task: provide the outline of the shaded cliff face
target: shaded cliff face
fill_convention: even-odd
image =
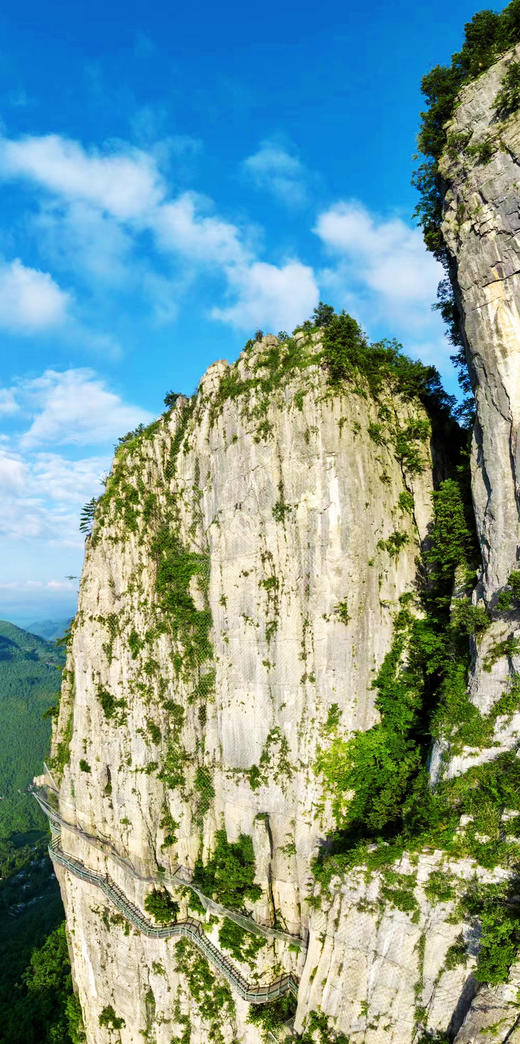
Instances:
[[[142,910],[151,885],[141,880],[209,861],[220,838],[228,846],[246,837],[254,858],[254,888],[242,893],[240,905],[261,925],[278,927],[303,942],[270,938],[241,969],[253,983],[269,983],[284,971],[301,975],[307,955],[311,858],[335,824],[315,759],[334,737],[369,728],[377,720],[372,683],[392,640],[393,620],[401,596],[415,589],[418,550],[430,524],[432,475],[426,414],[417,400],[407,400],[390,388],[375,401],[361,383],[333,392],[322,363],[311,359],[320,350],[319,333],[302,333],[286,346],[269,337],[247,349],[233,368],[221,361],[208,369],[194,401],[179,399],[170,414],[119,450],[88,543],[79,603],[54,741],[54,773],[61,775],[59,806],[62,818],[78,830],[62,829],[62,849],[94,871],[108,874]],[[95,887],[60,869],[76,977],[90,1041],[109,1040],[102,1012],[113,1007],[123,1042],[136,1041],[144,1028],[160,1043],[180,1038],[183,1020],[189,1013],[192,1043],[205,1039],[261,1041],[260,1029],[246,1022],[248,1006],[237,997],[217,1015],[194,998],[193,976],[172,940],[150,940],[113,924]],[[186,916],[186,889],[171,887]],[[222,919],[207,928],[218,946]]]
[[[496,107],[508,68],[520,58],[520,46],[516,47],[476,80],[462,89],[448,132],[448,144],[439,168],[447,184],[442,232],[454,263],[457,297],[463,324],[464,337],[475,387],[477,411],[473,456],[473,494],[484,567],[483,580],[485,597],[489,599],[506,584],[510,572],[516,568],[519,531],[520,313],[520,241],[519,188],[520,124],[517,113]]]
[[[455,292],[463,325],[463,336],[475,391],[477,412],[472,449],[472,489],[483,568],[475,597],[482,597],[491,613],[489,628],[473,647],[473,660],[469,688],[470,701],[484,714],[492,714],[503,694],[514,687],[520,667],[518,601],[510,588],[518,569],[519,539],[520,301],[520,212],[519,207],[520,119],[507,105],[507,75],[520,58],[519,44],[482,75],[461,90],[453,118],[448,125],[447,146],[438,167],[447,184],[442,230],[455,272]],[[496,758],[501,751],[516,748],[520,734],[520,714],[517,707],[508,719],[499,716],[492,734],[480,750],[470,745],[445,759],[444,774],[459,774],[473,765]]]

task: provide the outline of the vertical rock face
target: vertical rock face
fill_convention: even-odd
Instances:
[[[520,46],[516,46],[479,78],[462,89],[448,130],[447,145],[439,167],[447,186],[442,229],[456,275],[456,294],[463,325],[463,334],[475,390],[477,410],[472,457],[472,489],[483,570],[476,594],[483,596],[487,605],[495,610],[512,572],[518,569],[519,552],[520,410],[520,179],[520,122],[517,111],[510,112],[499,101],[507,70],[520,59]],[[495,614],[488,631],[475,648],[470,681],[470,698],[479,711],[489,714],[517,675],[520,664],[518,656],[518,612],[505,612]],[[509,721],[499,719],[486,751],[462,751],[446,765],[446,772],[456,774],[517,744],[520,733],[520,715],[517,711]]]
[[[447,147],[440,168],[447,185],[443,233],[454,262],[465,340],[475,385],[478,415],[474,442],[473,493],[484,567],[483,577],[485,597],[490,599],[506,582],[511,570],[516,568],[519,537],[520,314],[520,219],[519,196],[520,123],[517,112],[504,116],[496,111],[495,103],[508,67],[520,58],[519,45],[477,79],[462,89],[449,130]]]
[[[390,646],[398,599],[415,588],[417,554],[430,522],[432,477],[427,418],[421,404],[388,391],[375,400],[362,387],[332,394],[322,363],[313,361],[320,349],[318,335],[299,334],[288,348],[269,337],[246,350],[234,367],[216,362],[204,376],[194,401],[183,399],[151,429],[120,447],[88,541],[79,603],[54,741],[54,772],[60,776],[61,850],[91,871],[109,877],[142,912],[147,894],[164,879],[186,918],[189,890],[169,880],[179,867],[188,881],[198,859],[207,862],[224,830],[227,845],[245,837],[253,848],[256,890],[244,895],[240,904],[255,922],[287,934],[267,938],[254,960],[240,960],[219,942],[222,918],[206,925],[208,936],[252,984],[273,983],[285,972],[301,976],[307,953],[311,859],[335,824],[316,764],[321,747],[377,721],[372,682]],[[235,994],[220,1010],[198,990],[186,965],[201,958],[174,948],[179,940],[147,939],[132,925],[127,936],[98,885],[58,865],[66,906],[76,980],[91,1042],[109,1040],[105,1019],[114,1011],[122,1042],[139,1041],[142,1030],[162,1044],[180,1038],[184,1019],[189,1016],[192,1040],[261,1040],[258,1028],[245,1022],[249,1006]],[[415,454],[412,468],[401,445],[404,434]],[[283,363],[296,352],[298,366]]]

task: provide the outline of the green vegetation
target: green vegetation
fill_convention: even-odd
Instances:
[[[336,1032],[331,1026],[331,1020],[324,1014],[320,1011],[312,1011],[307,1020],[304,1033],[295,1037],[299,1044],[349,1044],[349,1039],[345,1034]]]
[[[117,1016],[112,1005],[108,1005],[103,1008],[99,1015],[98,1020],[100,1026],[106,1026],[110,1028],[117,1029],[122,1028],[125,1024],[124,1018]]]
[[[215,795],[215,792],[209,770],[205,766],[200,766],[196,768],[195,781],[195,788],[199,795],[198,804],[198,811],[200,815],[204,815],[209,809],[211,802]]]
[[[0,1014],[2,1029],[2,1039],[11,1044],[81,1044],[85,1041],[80,1004],[72,989],[71,971],[63,921],[41,944],[41,927],[30,942],[25,942],[24,955],[25,967],[18,968],[16,982],[12,982],[9,990],[3,981],[0,996]],[[10,978],[8,969],[2,966],[2,979]]]
[[[55,713],[64,655],[61,648],[6,622],[0,622],[0,807],[0,1020],[3,1038],[13,1044],[76,1044],[84,1039],[77,1000],[72,990],[64,927],[56,927],[63,918],[63,909],[57,883],[47,853],[47,821],[27,789],[34,775],[40,772],[50,744],[51,718]],[[72,718],[58,753],[58,761],[66,760]]]
[[[395,530],[397,531],[392,532],[386,540],[379,540],[377,544],[377,549],[386,551],[392,559],[393,558],[398,556],[401,550],[409,541],[409,536],[406,532]]]
[[[496,607],[499,611],[510,611],[520,609],[520,571],[512,571],[508,579],[507,584],[498,595]]]
[[[347,388],[365,397],[369,394],[377,399],[383,391],[398,393],[411,400],[416,399],[425,404],[438,417],[447,418],[454,401],[444,393],[436,369],[407,358],[396,341],[369,342],[356,320],[344,312],[336,316],[332,307],[321,302],[311,318],[292,336],[275,345],[269,345],[255,358],[252,377],[243,378],[236,363],[220,380],[218,395],[212,405],[211,422],[217,421],[227,401],[242,398],[242,414],[249,419],[261,421],[256,434],[257,441],[270,435],[267,415],[277,391],[285,387],[289,378],[311,367],[325,367],[331,395]],[[275,507],[275,516],[280,522],[288,512],[282,498]],[[370,435],[377,441],[384,439],[382,427],[373,423]],[[299,389],[294,401],[297,408],[302,410],[304,389]],[[310,334],[319,329],[323,345],[318,349]]]
[[[504,119],[519,108],[520,104],[520,62],[516,61],[511,63],[506,70],[501,87],[496,97],[494,105],[495,110],[500,119]]]
[[[60,673],[64,657],[60,648],[5,621],[0,621],[0,797],[0,877],[9,871],[10,859],[23,862],[29,853],[29,844],[47,833],[45,818],[27,789],[35,774],[40,773],[50,745],[51,719],[43,715],[56,705],[61,678]]]
[[[266,938],[252,934],[228,918],[224,918],[223,924],[219,930],[219,941],[223,949],[228,949],[237,960],[246,962],[252,964],[259,950],[263,948],[267,943]]]
[[[254,883],[255,864],[252,840],[250,836],[241,834],[237,842],[228,842],[225,830],[219,830],[216,834],[216,845],[214,854],[204,866],[199,859],[195,865],[194,882],[202,892],[230,908],[241,909],[245,899],[256,901],[261,897],[261,888]]]
[[[285,1024],[290,1023],[296,1013],[296,1000],[291,994],[287,994],[278,1000],[265,1004],[251,1006],[248,1016],[248,1022],[260,1028],[263,1038],[266,1042],[272,1039],[270,1034],[276,1035],[276,1031],[281,1029]],[[336,1032],[331,1026],[331,1020],[320,1011],[312,1011],[309,1015],[304,1033],[294,1035],[290,1038],[299,1044],[349,1044],[349,1039],[345,1034]]]
[[[361,375],[365,379],[371,395],[377,398],[384,387],[394,389],[407,398],[417,398],[424,402],[429,401],[443,408],[450,402],[442,389],[438,374],[434,367],[428,367],[418,361],[412,361],[402,353],[402,346],[395,341],[385,340],[370,344],[356,321],[350,316],[343,312],[332,317],[323,332],[323,360],[328,372],[328,379],[333,388],[337,388],[345,381],[355,384]]]
[[[209,559],[207,555],[189,551],[184,548],[176,535],[174,527],[170,524],[162,526],[152,544],[152,551],[156,560],[156,587],[161,607],[167,616],[169,626],[175,639],[182,643],[183,649],[182,661],[184,669],[193,670],[212,657],[213,651],[210,636],[212,622],[209,608],[197,609],[190,591],[190,583],[193,577],[198,577],[205,591],[209,577]]]
[[[163,813],[160,822],[160,826],[165,832],[165,838],[161,846],[163,849],[174,845],[177,841],[177,831],[179,827],[179,822],[174,819],[169,809],[165,806],[163,809]]]
[[[346,600],[338,603],[335,607],[335,612],[339,619],[346,625],[350,622],[350,616],[348,608],[348,604]]]
[[[90,536],[92,533],[95,511],[98,502],[97,498],[93,497],[83,507],[81,512],[79,529],[86,536]]]
[[[402,511],[409,514],[413,514],[414,508],[414,499],[413,494],[407,491],[402,491],[399,495],[398,501],[398,505],[401,510]]]
[[[152,915],[156,922],[163,924],[168,924],[176,921],[179,913],[179,905],[170,895],[166,890],[155,889],[146,896],[144,904],[145,910]]]
[[[291,514],[292,510],[292,505],[287,504],[282,500],[280,500],[275,503],[272,510],[272,514],[274,519],[279,522],[284,522],[287,516]]]
[[[468,915],[478,916],[482,931],[475,975],[479,981],[494,985],[506,981],[511,964],[515,961],[520,943],[520,901],[518,895],[518,879],[514,882],[483,886],[473,885],[464,898],[464,912]]]
[[[164,397],[164,404],[169,412],[174,406],[175,406],[180,394],[170,390]]]
[[[422,581],[418,605],[411,594],[403,596],[395,619],[393,642],[374,683],[380,721],[370,729],[346,740],[333,734],[330,744],[318,756],[317,766],[331,799],[339,830],[328,846],[333,855],[323,855],[316,865],[317,876],[328,876],[327,865],[335,866],[340,852],[345,866],[364,860],[368,841],[388,842],[387,853],[390,857],[394,844],[402,850],[429,820],[433,824],[432,802],[441,814],[443,788],[433,796],[428,788],[426,766],[432,735],[448,734],[453,725],[471,717],[466,691],[466,676],[469,659],[467,635],[488,624],[467,600],[450,616],[450,608],[454,577],[470,586],[477,556],[469,504],[464,499],[460,482],[447,478],[433,495],[434,518],[422,564]]]
[[[235,1007],[229,986],[213,972],[205,958],[186,940],[182,939],[174,945],[179,969],[186,978],[191,998],[197,1006],[201,1018],[207,1022],[209,1031],[208,1038],[214,1044],[225,1044],[225,1039],[221,1029],[223,1022],[232,1019],[235,1013]]]
[[[116,725],[120,725],[124,724],[126,720],[126,714],[127,704],[124,698],[117,698],[110,692],[100,685],[99,685],[96,692],[96,696],[102,708],[106,719],[109,720],[113,719]]]
[[[252,1024],[260,1028],[264,1040],[268,1042],[270,1033],[274,1033],[295,1016],[297,1003],[295,998],[291,994],[287,993],[282,997],[275,1001],[260,1005],[251,1005],[249,1012],[247,1021]]]

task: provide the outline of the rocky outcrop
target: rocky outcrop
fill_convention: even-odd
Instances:
[[[333,393],[321,363],[311,361],[320,349],[318,334],[299,334],[290,349],[299,353],[298,367],[275,362],[290,350],[269,337],[247,349],[233,368],[221,361],[208,369],[192,402],[183,399],[150,430],[120,447],[89,540],[54,746],[54,771],[61,774],[60,809],[63,820],[79,829],[62,831],[63,849],[96,872],[106,872],[142,910],[150,886],[139,879],[172,874],[180,864],[190,874],[198,859],[209,860],[220,829],[231,844],[244,835],[252,840],[258,896],[244,903],[252,918],[296,937],[293,943],[274,940],[260,950],[247,976],[266,983],[282,971],[302,975],[307,953],[312,857],[335,823],[316,765],[317,754],[330,738],[369,728],[375,720],[373,680],[392,642],[393,620],[401,596],[415,589],[417,553],[431,519],[432,472],[426,415],[418,402],[383,392],[377,401],[360,388]],[[113,930],[99,894],[58,867],[66,903],[76,979],[92,1042],[108,1039],[99,1014],[111,1006],[124,1023],[122,1041],[138,1041],[150,988],[158,1011],[160,989],[149,979],[154,962],[166,970],[159,982],[170,1007],[155,1018],[153,1040],[170,1044],[173,1031],[172,1006],[188,994],[182,972],[174,968],[172,945]],[[249,1041],[262,1039],[245,1020],[247,1008],[235,997],[236,1013],[219,1032]],[[423,462],[409,471],[395,444],[406,431]],[[191,1042],[204,1039],[193,1016]],[[181,904],[187,901],[182,889],[172,890]],[[106,845],[93,845],[85,835],[100,838]],[[401,533],[398,550],[389,537]],[[127,985],[119,987],[114,967]],[[218,944],[219,921],[212,931]]]

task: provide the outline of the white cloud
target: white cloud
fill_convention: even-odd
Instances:
[[[149,154],[127,145],[123,148],[108,148],[103,152],[93,149],[88,152],[77,142],[54,134],[42,136],[30,136],[16,140],[0,139],[0,172],[5,176],[26,178],[37,183],[44,188],[70,200],[81,200],[92,203],[121,219],[135,219],[159,203],[164,191],[161,178],[154,161]]]
[[[241,234],[237,226],[213,216],[206,216],[197,209],[197,205],[206,202],[192,193],[185,193],[174,201],[164,204],[155,211],[152,221],[159,245],[167,250],[172,250],[181,254],[192,261],[204,264],[218,264],[243,263],[249,254],[241,241]]]
[[[71,547],[81,547],[83,539],[78,530],[81,506],[94,495],[102,493],[100,482],[110,467],[110,455],[89,457],[73,461],[56,453],[34,453],[0,448],[0,494],[2,505],[0,516],[0,536],[16,541],[38,540],[42,552],[44,545]]]
[[[318,274],[324,297],[329,296],[357,318],[373,337],[395,335],[403,344],[407,354],[437,366],[449,385],[453,386],[453,369],[449,357],[452,350],[446,339],[442,319],[432,306],[436,299],[437,284],[443,275],[442,267],[426,250],[419,230],[408,225],[398,217],[385,218],[372,213],[358,201],[339,201],[319,216],[314,229],[327,251],[332,263]]]
[[[41,452],[34,455],[31,468],[33,490],[43,497],[52,494],[52,499],[61,505],[83,503],[99,490],[100,477],[108,473],[110,465],[109,455],[95,456],[73,461],[58,454]]]
[[[70,299],[69,295],[58,286],[49,274],[23,265],[19,259],[8,263],[0,261],[0,327],[11,332],[32,333],[54,327],[62,323],[65,318]]]
[[[287,329],[291,330],[305,318],[311,314],[319,299],[319,291],[311,268],[293,260],[280,267],[262,261],[228,272],[230,283],[237,296],[237,302],[226,308],[213,308],[212,317],[245,329],[252,329],[256,326],[264,326],[271,330]]]
[[[7,415],[16,413],[20,408],[15,396],[14,389],[0,389],[0,415]]]
[[[307,198],[306,177],[304,168],[298,157],[290,153],[283,145],[267,140],[261,143],[258,151],[245,159],[243,166],[245,171],[252,179],[257,188],[267,191],[289,206],[298,206],[304,204]]]
[[[104,286],[117,286],[127,281],[132,268],[134,243],[132,235],[117,219],[89,202],[81,200],[73,200],[65,205],[52,203],[43,206],[35,219],[40,245],[44,242],[47,254],[58,267],[73,271],[79,280],[98,282]]]
[[[86,150],[79,143],[56,135],[18,139],[0,138],[0,177],[29,179],[47,193],[36,222],[40,242],[56,264],[89,282],[95,292],[104,292],[109,283],[126,293],[141,294],[149,303],[153,317],[160,322],[170,322],[175,316],[180,296],[199,271],[209,268],[224,279],[229,305],[211,310],[212,317],[245,328],[261,323],[273,328],[294,325],[310,312],[319,298],[313,270],[295,259],[278,266],[257,260],[252,243],[253,229],[226,220],[211,211],[211,201],[190,191],[168,199],[155,154],[125,145]],[[279,145],[264,143],[257,154],[246,162],[254,177],[268,180],[274,191],[296,198],[301,188],[302,164]],[[36,419],[25,440],[48,439],[64,429],[57,419],[59,413],[68,421],[76,441],[87,441],[86,425],[76,412],[74,389],[56,387],[48,394],[60,404],[52,413],[50,399],[43,416]],[[55,312],[64,296],[48,275],[37,273],[49,294],[53,290]],[[106,429],[110,424],[111,404],[105,401],[98,411],[99,388],[94,397],[92,416],[104,416]],[[115,431],[132,426],[133,417],[128,422],[116,413]],[[74,332],[76,317],[68,333]]]
[[[61,580],[51,580],[47,581],[33,580],[29,580],[0,582],[0,590],[5,591],[32,591],[36,590],[40,591],[77,592],[77,586],[73,581],[65,579]]]
[[[441,267],[426,250],[420,231],[405,224],[400,218],[382,219],[375,217],[358,201],[338,202],[319,216],[314,230],[328,250],[346,265],[346,273],[352,281],[363,283],[368,289],[399,306],[408,304],[417,305],[428,310],[436,295],[437,284],[442,274]]]
[[[22,390],[33,405],[34,419],[29,429],[22,437],[21,444],[26,448],[47,443],[77,445],[99,444],[110,441],[141,423],[149,423],[154,415],[138,407],[124,404],[118,395],[107,389],[105,382],[89,369],[71,369],[63,372],[48,370],[41,377],[23,383]]]
[[[21,458],[0,447],[0,489],[2,500],[11,492],[23,490],[26,482],[26,470],[25,465]]]

